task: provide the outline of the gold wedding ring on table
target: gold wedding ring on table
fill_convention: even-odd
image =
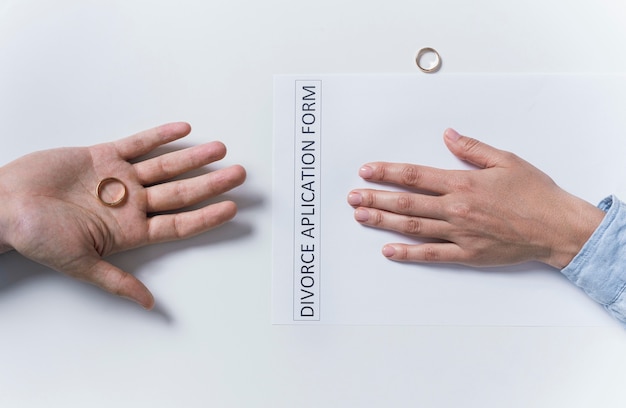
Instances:
[[[96,190],[96,195],[99,201],[104,205],[110,207],[116,207],[124,203],[127,197],[127,187],[120,179],[112,177],[102,179],[97,185]],[[109,199],[103,198],[104,188],[111,185],[115,185],[120,186],[113,193],[113,198]]]
[[[437,72],[441,68],[442,62],[441,58],[439,54],[435,49],[428,47],[420,49],[417,55],[415,61],[418,67],[422,72],[427,73],[432,73]],[[434,60],[429,66],[425,66],[422,60],[426,60],[425,56],[426,57],[431,55],[434,56]]]

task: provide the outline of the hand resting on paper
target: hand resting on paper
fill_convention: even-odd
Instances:
[[[474,266],[489,266],[513,264],[534,260],[562,269],[573,259],[603,219],[605,213],[591,204],[568,193],[556,185],[547,175],[512,153],[500,150],[449,129],[444,133],[444,142],[455,156],[476,166],[476,170],[445,170],[411,164],[376,162],[365,164],[359,171],[361,178],[376,183],[388,183],[402,187],[410,192],[395,192],[376,189],[355,189],[348,194],[348,201],[355,209],[354,218],[363,225],[400,232],[411,236],[430,239],[436,241],[418,244],[390,243],[381,249],[385,256],[395,261],[456,263]]]
[[[186,136],[192,130],[187,123],[171,123],[117,141],[86,147],[53,149],[29,154],[0,168],[0,195],[3,205],[0,215],[0,252],[15,250],[28,258],[71,276],[94,284],[111,293],[128,298],[150,310],[154,303],[153,295],[138,279],[102,259],[107,255],[149,244],[185,238],[204,232],[231,219],[237,211],[235,203],[226,201],[210,204],[196,210],[184,211],[179,210],[217,196],[243,183],[246,170],[237,165],[181,180],[170,180],[223,158],[227,151],[221,142],[212,142],[134,162],[139,157],[150,153],[158,147]]]

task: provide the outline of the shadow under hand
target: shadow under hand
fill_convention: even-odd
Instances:
[[[429,266],[428,268],[442,272],[465,274],[487,274],[491,275],[496,274],[508,275],[537,274],[549,274],[558,278],[562,278],[566,279],[558,270],[540,262],[531,261],[513,265],[493,266],[473,266],[448,263],[441,263],[421,264]]]
[[[0,277],[0,291],[6,290],[12,286],[23,283],[22,282],[38,277],[57,273],[43,265],[39,264],[24,257],[15,251],[10,251],[10,252],[0,255],[0,261],[2,264],[2,277]]]
[[[251,226],[240,222],[232,221],[220,227],[201,235],[185,240],[160,244],[136,249],[106,257],[108,261],[127,272],[135,274],[147,265],[181,250],[188,248],[212,246],[230,241],[234,241],[251,234],[252,230]],[[0,256],[1,269],[0,284],[0,292],[12,290],[33,280],[48,278],[52,275],[60,275],[56,271],[28,259],[15,251],[11,251]],[[169,324],[174,322],[173,316],[162,302],[158,302],[150,312],[146,313],[138,306],[125,299],[118,298],[90,285],[80,286],[76,285],[89,294],[88,299],[100,298],[98,302],[107,302],[110,306],[106,310],[134,309],[141,313]]]

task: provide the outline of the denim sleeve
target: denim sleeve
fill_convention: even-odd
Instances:
[[[624,291],[626,284],[626,205],[613,195],[602,200],[598,207],[606,212],[604,219],[581,250],[565,268],[561,271],[568,279],[581,288],[593,299],[604,306],[613,316],[626,326],[626,297]]]

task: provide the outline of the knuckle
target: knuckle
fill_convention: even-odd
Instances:
[[[367,167],[371,168],[372,173],[365,178],[373,181],[382,181],[386,179],[388,172],[388,168],[390,165],[390,163],[382,162],[371,162],[373,163],[368,163]]]
[[[422,228],[422,222],[418,219],[413,217],[409,217],[405,222],[404,228],[404,232],[410,234],[417,235],[421,232]]]
[[[468,192],[472,190],[474,186],[473,180],[469,177],[464,176],[464,173],[459,173],[456,177],[452,177],[447,181],[450,189],[457,192]]]
[[[156,169],[155,173],[159,174],[163,177],[170,177],[172,174],[172,164],[167,158],[163,157],[161,157],[156,161],[155,165]]]
[[[182,220],[182,216],[181,218],[179,213],[178,215],[174,217],[172,225],[172,230],[174,239],[179,240],[184,238],[185,236],[185,229]]]
[[[409,254],[408,247],[405,245],[398,245],[395,249],[394,259],[399,260],[406,260],[409,258]]]
[[[448,210],[451,218],[460,219],[468,219],[472,213],[471,207],[465,203],[456,203],[449,206]]]
[[[118,296],[124,296],[126,287],[129,282],[129,278],[126,276],[120,276],[118,281],[116,284],[114,290],[113,288],[113,293]]]
[[[211,192],[211,194],[215,194],[217,192],[226,190],[232,182],[232,176],[230,173],[222,171],[217,171],[212,173],[208,174],[204,181],[207,191]]]
[[[400,176],[402,183],[409,186],[417,186],[421,178],[420,172],[413,166],[408,165],[402,168]]]
[[[135,137],[128,141],[130,142],[129,143],[130,149],[135,152],[139,152],[147,150],[149,147],[149,143],[143,138],[139,137]]]
[[[404,212],[412,210],[414,207],[414,203],[412,197],[407,194],[400,194],[402,195],[398,196],[397,203],[397,207],[399,211]]]
[[[184,197],[188,194],[188,189],[185,183],[180,181],[179,182],[175,182],[173,186],[174,188],[174,193],[176,197]]]
[[[434,246],[430,245],[425,245],[422,247],[423,251],[423,257],[426,262],[435,262],[439,261],[440,257],[439,253]]]
[[[172,194],[168,198],[171,205],[179,206],[183,206],[189,200],[193,197],[193,195],[189,188],[187,184],[183,182],[176,182],[173,186]]]
[[[376,165],[375,171],[376,177],[380,180],[386,180],[387,173],[388,173],[387,169],[388,165],[387,163],[380,163],[377,167]]]
[[[508,151],[504,151],[500,150],[501,159],[505,162],[510,162],[512,163],[517,162],[521,160],[520,157],[513,153]]]
[[[480,148],[481,142],[474,138],[468,137],[464,139],[464,150],[470,153],[479,148]]]
[[[362,205],[366,207],[375,207],[376,205],[377,197],[375,192],[370,191],[366,191],[361,194],[362,198]]]
[[[384,216],[382,212],[380,211],[373,211],[370,213],[370,217],[369,221],[370,224],[375,226],[380,225],[384,222]]]

